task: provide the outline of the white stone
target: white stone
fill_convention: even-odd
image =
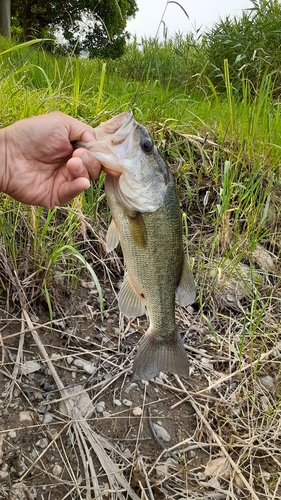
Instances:
[[[57,477],[61,476],[63,468],[62,470],[62,468],[59,464],[55,464],[57,465],[54,465],[53,469],[52,473],[53,471],[53,475]]]
[[[272,390],[273,389],[275,384],[274,380],[271,376],[267,375],[263,375],[259,377],[259,378],[260,383],[268,390]]]
[[[143,412],[142,408],[140,407],[134,407],[132,411],[132,414],[135,416],[141,416]]]
[[[44,449],[48,446],[49,442],[47,438],[42,438],[36,442],[36,446],[40,448]]]
[[[154,429],[156,434],[159,439],[163,441],[168,442],[170,441],[171,437],[167,430],[163,427],[157,424],[153,424]]]
[[[70,405],[73,415],[78,416],[77,414],[80,413],[84,417],[90,418],[94,412],[94,406],[87,392],[82,385],[76,385],[78,386],[67,388],[67,392],[73,396],[67,399],[68,408]],[[60,411],[63,413],[67,413],[64,401],[60,402]]]
[[[120,400],[118,399],[114,399],[113,402],[114,405],[120,407],[122,404]]]
[[[35,372],[40,370],[41,369],[41,365],[37,362],[33,360],[28,360],[30,361],[27,361],[20,366],[20,370],[23,375],[27,375]]]
[[[52,422],[54,418],[52,414],[48,412],[46,412],[43,416],[42,420],[42,424],[48,424]]]
[[[29,411],[20,411],[19,414],[19,421],[28,425],[32,425],[33,423],[33,416],[31,412]]]
[[[95,409],[97,413],[103,413],[103,412],[105,408],[105,403],[106,402],[102,401],[100,402],[95,405]]]
[[[138,388],[138,384],[134,382],[132,382],[125,390],[124,392],[127,394],[133,389],[136,388]]]
[[[10,477],[9,471],[5,470],[0,470],[0,484],[8,481]]]
[[[132,405],[132,401],[129,400],[125,398],[124,400],[123,398],[123,404],[128,407],[131,407]]]
[[[76,367],[80,368],[86,372],[87,373],[91,375],[95,373],[97,369],[95,365],[92,363],[88,361],[78,358],[76,358],[73,363]]]

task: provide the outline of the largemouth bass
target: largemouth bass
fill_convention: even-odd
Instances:
[[[88,148],[101,163],[106,174],[105,189],[112,216],[107,236],[107,251],[112,251],[120,241],[126,268],[124,280],[118,298],[119,310],[126,315],[134,317],[143,315],[147,310],[150,322],[149,328],[139,346],[133,365],[133,376],[137,379],[151,379],[161,371],[173,373],[188,377],[188,361],[183,342],[175,322],[175,297],[181,306],[187,306],[195,300],[195,289],[193,277],[184,255],[180,207],[172,174],[156,148],[146,128],[136,122],[131,111],[127,111],[99,125],[95,130],[96,141],[78,145]]]

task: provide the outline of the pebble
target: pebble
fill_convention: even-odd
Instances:
[[[159,479],[163,479],[168,473],[168,469],[169,469],[167,462],[162,463],[158,464],[155,468],[156,475]]]
[[[10,476],[9,471],[5,470],[0,470],[0,484],[6,482],[8,482],[10,478]]]
[[[17,435],[15,430],[11,430],[8,432],[8,436],[12,439],[14,439]]]
[[[271,376],[267,375],[262,375],[264,376],[259,376],[259,380],[262,385],[268,390],[272,390],[274,388],[275,382],[273,378]]]
[[[35,443],[37,447],[44,449],[48,446],[49,442],[47,438],[42,438]]]
[[[55,464],[57,465],[54,465],[52,472],[54,476],[58,477],[61,476],[63,468],[62,470],[62,468],[59,464]]]
[[[84,389],[83,385],[77,385],[74,387],[68,387],[68,393],[74,395],[68,399],[68,404],[71,408],[74,413],[80,412],[83,417],[90,418],[93,414],[95,410],[93,403],[88,394]],[[62,401],[59,406],[62,413],[67,413],[64,402]],[[81,391],[85,391],[79,394],[77,394]]]
[[[30,361],[27,361],[20,366],[20,371],[23,375],[27,375],[35,372],[40,370],[41,369],[41,365],[37,362],[32,360],[28,360]]]
[[[96,288],[96,284],[95,283],[91,281],[87,282],[86,281],[82,281],[80,282],[82,287],[89,289],[93,289]]]
[[[106,402],[102,401],[100,402],[95,405],[95,409],[97,413],[103,413],[103,412],[105,408],[105,403]]]
[[[21,389],[19,387],[15,387],[14,390],[13,394],[14,398],[20,397],[19,396],[21,393]]]
[[[19,414],[19,421],[28,425],[32,425],[33,423],[33,416],[31,412],[29,411],[20,411]]]
[[[69,364],[70,365],[73,361],[74,358],[72,358],[74,357],[70,355],[66,357],[66,361],[68,365]]]
[[[123,404],[128,407],[131,407],[132,405],[132,401],[131,401],[127,399],[123,399]]]
[[[52,414],[47,412],[43,415],[42,422],[42,424],[48,424],[52,422],[54,418]]]
[[[52,353],[51,355],[51,359],[54,361],[59,361],[61,359],[61,355],[57,353]]]
[[[132,411],[132,414],[135,416],[141,416],[143,412],[142,408],[140,407],[134,407]]]
[[[114,399],[113,402],[114,405],[120,407],[122,404],[120,400],[118,399]]]
[[[132,382],[125,390],[124,392],[127,394],[133,389],[136,388],[138,388],[138,384],[134,382]]]
[[[171,439],[171,437],[167,430],[163,427],[157,424],[153,424],[154,429],[156,434],[159,439],[165,442],[169,442]]]
[[[73,363],[76,367],[82,368],[85,372],[91,375],[95,373],[97,371],[97,367],[92,363],[88,361],[78,358],[76,358]]]

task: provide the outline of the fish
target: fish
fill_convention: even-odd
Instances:
[[[128,317],[137,317],[147,313],[149,318],[149,328],[141,340],[133,362],[133,379],[150,380],[162,371],[189,377],[189,364],[183,341],[175,321],[175,299],[183,308],[194,302],[196,295],[194,279],[184,252],[182,229],[182,216],[175,183],[170,169],[160,154],[147,129],[135,120],[132,111],[128,110],[102,123],[94,129],[95,141],[76,145],[90,150],[100,162],[106,174],[105,181],[105,190],[111,213],[112,219],[107,232],[106,248],[109,253],[120,243],[125,263],[125,275],[118,297],[119,310]]]

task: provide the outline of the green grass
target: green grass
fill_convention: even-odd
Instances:
[[[40,42],[34,51],[31,46],[9,49],[9,45],[2,40],[0,44],[0,103],[0,125],[5,126],[21,118],[56,110],[62,111],[93,125],[129,108],[133,109],[136,119],[148,127],[156,143],[175,175],[183,213],[184,239],[197,284],[199,312],[194,321],[198,330],[198,347],[207,350],[214,345],[219,356],[228,356],[236,370],[242,370],[253,361],[252,379],[244,374],[244,382],[253,383],[250,394],[255,394],[256,380],[260,370],[271,370],[263,360],[278,341],[281,286],[278,261],[281,237],[280,212],[281,193],[280,186],[281,140],[279,101],[275,99],[274,77],[266,71],[255,85],[241,73],[237,76],[241,93],[236,92],[232,79],[233,69],[225,59],[223,69],[224,89],[217,87],[207,71],[203,39],[198,45],[189,39],[189,52],[180,37],[174,45],[170,41],[161,47],[154,41],[146,41],[141,52],[134,42],[120,61],[102,61],[71,58],[55,58],[44,52]],[[60,306],[66,291],[73,292],[80,278],[86,276],[97,284],[101,309],[102,299],[99,279],[106,282],[107,276],[119,276],[119,264],[106,255],[102,241],[109,219],[102,177],[68,206],[51,210],[20,205],[2,193],[0,200],[0,250],[5,258],[1,261],[0,288],[1,304],[6,297],[9,308],[20,305],[16,283],[10,276],[17,276],[31,309],[35,303],[44,303],[51,317]],[[272,403],[273,415],[278,412],[278,396]],[[244,430],[242,417],[235,421],[227,416],[228,424],[238,422]],[[270,491],[274,492],[274,481]],[[275,367],[276,378],[279,370]]]

